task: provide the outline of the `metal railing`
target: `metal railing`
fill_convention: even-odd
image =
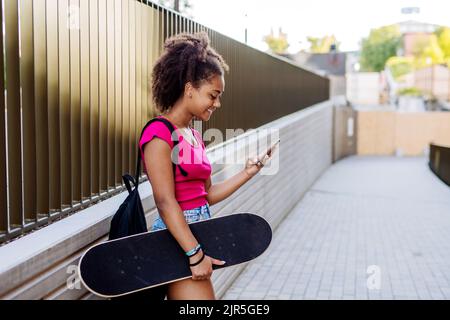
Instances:
[[[329,80],[302,69],[285,59],[264,53],[218,33],[170,10],[148,1],[121,0],[9,0],[0,2],[0,18],[4,31],[0,45],[0,94],[1,109],[0,116],[0,243],[113,195],[123,190],[121,177],[124,172],[134,172],[138,135],[145,122],[155,115],[149,83],[153,64],[161,52],[164,39],[176,33],[206,31],[214,47],[222,54],[230,67],[230,72],[225,76],[226,90],[220,111],[213,115],[203,129],[216,128],[224,132],[226,128],[254,128],[274,119],[321,101],[328,100]]]
[[[429,162],[429,166],[432,171],[445,183],[450,186],[450,147],[441,146],[433,144],[430,144]]]

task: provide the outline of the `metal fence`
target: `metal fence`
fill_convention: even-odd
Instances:
[[[223,97],[221,109],[204,125],[204,129],[215,127],[225,132],[225,128],[252,128],[315,103],[328,99],[329,83],[327,79],[302,69],[286,60],[259,51],[218,33],[172,11],[147,1],[122,0],[8,0],[0,2],[1,22],[4,31],[0,45],[0,96],[1,109],[0,116],[0,243],[102,200],[123,190],[121,177],[124,172],[134,172],[138,136],[144,123],[155,115],[149,85],[152,66],[159,55],[165,38],[176,33],[206,31],[213,45],[224,57],[230,67],[230,73],[225,76],[226,93]]]
[[[450,186],[450,147],[441,146],[433,144],[430,144],[429,165],[431,170],[445,183]]]

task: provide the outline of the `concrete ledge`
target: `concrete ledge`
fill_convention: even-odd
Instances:
[[[224,201],[211,207],[213,216],[242,212],[253,212],[265,217],[274,229],[310,186],[332,162],[332,111],[333,101],[327,101],[278,119],[259,128],[245,133],[220,145],[208,149],[207,154],[213,168],[213,183],[223,180],[241,170],[243,165],[224,165],[224,160],[229,154],[226,147],[234,143],[241,149],[246,148],[254,133],[263,129],[279,129],[281,141],[279,152],[279,170],[276,175],[268,176],[259,174]],[[85,250],[94,244],[106,240],[111,218],[128,193],[124,192],[10,243],[0,248],[0,299],[95,299],[95,297],[80,285],[70,266],[76,266],[80,257]],[[212,276],[217,296],[221,297],[246,265],[242,265],[216,271]],[[147,180],[139,186],[148,225],[150,226],[157,212],[154,203],[150,184]],[[75,289],[68,289],[67,282],[73,277]]]

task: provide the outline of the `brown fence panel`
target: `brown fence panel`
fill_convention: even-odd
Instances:
[[[0,77],[0,109],[2,110],[0,113],[0,235],[5,237],[6,233],[8,229],[8,210],[7,205],[8,201],[7,194],[7,176],[6,169],[7,171],[6,160],[7,155],[6,150],[5,120],[5,113],[2,111],[5,110],[5,81],[4,77]],[[0,41],[0,74],[4,74],[5,70],[4,61],[4,50],[3,41]],[[3,14],[0,14],[0,24],[3,25],[4,21]],[[0,2],[0,13],[3,12],[3,2]]]
[[[121,174],[135,171],[138,136],[144,124],[157,114],[152,101],[150,82],[153,65],[162,52],[164,40],[169,36],[182,32],[207,31],[212,44],[230,65],[230,73],[225,75],[226,88],[220,108],[201,129],[217,128],[225,135],[227,128],[248,130],[311,105],[328,99],[329,80],[299,67],[287,59],[262,52],[223,35],[173,11],[148,1],[126,0],[10,0],[0,2],[0,18],[5,32],[0,43],[0,73],[4,75],[0,82],[0,106],[5,112],[0,112],[0,243],[36,227],[71,213],[123,191]]]

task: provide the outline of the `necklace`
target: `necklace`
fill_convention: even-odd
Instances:
[[[188,139],[190,143],[191,144],[195,146],[197,146],[197,143],[195,138],[191,130],[189,129],[191,128],[178,128],[184,132],[184,136],[186,140],[186,136],[189,136],[189,139]],[[186,132],[189,131],[189,133]]]
[[[186,139],[185,137],[187,136],[190,138],[186,140],[188,140],[190,144],[196,147],[198,145],[196,140],[192,132],[189,127],[184,128],[176,126],[182,132],[184,132],[183,137]],[[173,123],[173,121],[169,119],[166,112],[161,115]]]

